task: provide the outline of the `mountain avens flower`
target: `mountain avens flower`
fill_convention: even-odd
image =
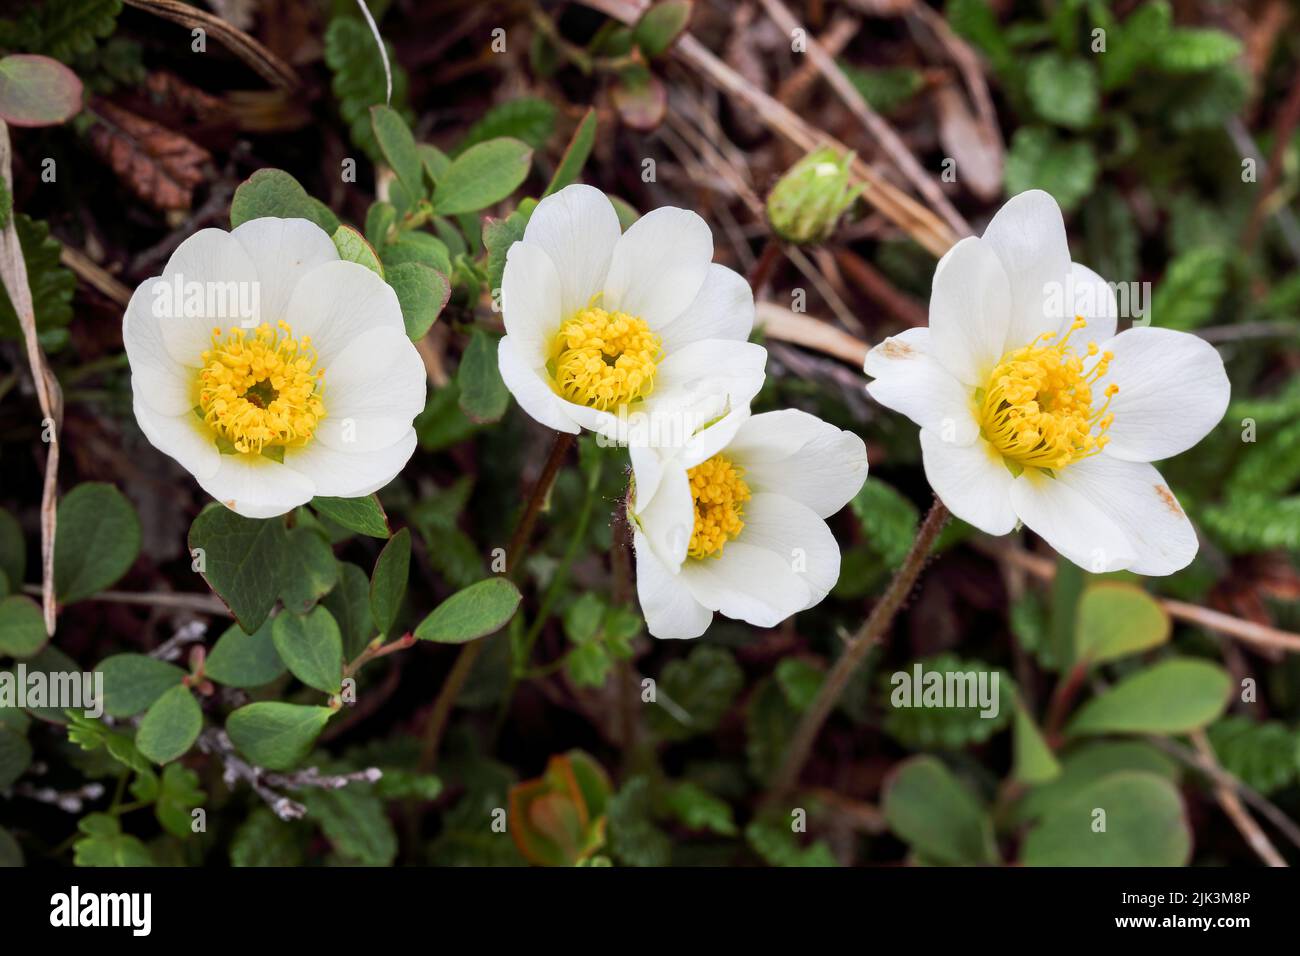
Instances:
[[[860,489],[867,475],[866,449],[862,439],[799,410],[788,409],[745,418],[731,437],[667,456],[650,449],[631,448],[635,484],[632,512],[638,595],[650,634],[659,638],[693,638],[705,633],[715,612],[765,628],[820,602],[839,578],[840,550],[824,520],[844,506]]]
[[[282,514],[316,496],[357,497],[371,493],[391,481],[415,451],[414,417],[425,405],[424,367],[406,332],[396,294],[377,274],[358,264],[341,260],[329,235],[308,220],[264,218],[247,222],[230,232],[204,228],[177,247],[160,276],[144,281],[134,294],[124,316],[123,336],[132,372],[135,416],[149,442],[184,466],[213,498],[245,517],[264,518]]]
[[[804,244],[824,241],[832,234],[839,219],[861,192],[861,187],[853,184],[849,171],[855,154],[842,155],[830,147],[821,147],[809,153],[786,172],[769,193],[767,207],[769,222],[777,235],[789,242]]]
[[[1195,531],[1160,473],[1150,464],[1191,448],[1222,419],[1229,397],[1229,383],[1217,351],[1198,336],[1156,327],[1134,327],[1116,335],[1118,308],[1114,289],[1086,267],[1071,263],[1062,216],[1054,199],[1040,190],[1016,195],[996,214],[983,236],[963,239],[938,263],[933,282],[928,326],[886,339],[869,353],[865,365],[872,397],[918,423],[926,478],[953,514],[991,534],[1006,534],[1023,522],[1069,560],[1094,573],[1125,569],[1148,575],[1167,575],[1189,564],[1198,549]]]
[[[536,205],[522,238],[509,249],[502,284],[502,304],[507,334],[499,346],[499,364],[504,381],[525,412],[544,425],[569,434],[588,428],[618,442],[679,446],[704,427],[744,408],[762,385],[767,351],[746,341],[755,319],[752,293],[742,276],[712,261],[713,243],[709,227],[694,212],[666,206],[647,213],[622,233],[615,209],[603,193],[586,185],[571,185]]]

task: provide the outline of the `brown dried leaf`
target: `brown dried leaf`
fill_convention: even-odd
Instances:
[[[91,108],[97,120],[89,133],[92,146],[134,194],[160,210],[187,210],[191,207],[193,188],[204,180],[203,166],[212,159],[209,152],[188,138],[102,99]]]
[[[958,181],[984,202],[999,198],[1002,188],[1004,154],[1003,145],[999,133],[975,117],[970,110],[962,93],[954,85],[946,84],[934,90],[934,97],[939,116],[939,137],[946,154],[955,160]]]

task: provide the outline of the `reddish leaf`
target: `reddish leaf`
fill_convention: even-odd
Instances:
[[[193,188],[205,179],[201,167],[211,159],[209,152],[186,137],[106,101],[96,101],[93,110],[97,121],[90,131],[91,144],[129,188],[143,200],[162,210],[188,210],[191,205]]]
[[[83,83],[72,70],[56,60],[41,55],[15,54],[0,59],[0,117],[13,126],[30,127],[57,125],[64,122],[79,112],[82,106]]]

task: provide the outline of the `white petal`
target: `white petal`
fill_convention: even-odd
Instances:
[[[1071,263],[1066,234],[1060,208],[1049,194],[1040,190],[1030,190],[1013,197],[996,213],[982,237],[994,249],[1009,279],[1012,308],[1006,344],[1009,349],[1026,345],[1042,332],[1058,332],[1069,321],[1064,314],[1064,289]]]
[[[285,464],[310,479],[316,495],[348,498],[361,497],[381,489],[392,481],[408,462],[416,447],[416,432],[408,426],[406,432],[391,445],[357,452],[337,450],[315,440],[304,447],[287,450],[285,454]]]
[[[326,413],[318,428],[317,439],[331,448],[346,452],[366,452],[392,445],[409,430],[413,419],[424,408],[426,393],[425,370],[417,350],[402,330],[380,328],[362,334],[349,342],[324,370],[322,397]]]
[[[137,388],[134,403],[134,410],[137,421],[144,435],[155,448],[174,459],[198,479],[204,478],[216,473],[221,459],[211,432],[191,410],[172,416],[162,414],[143,401]]]
[[[1104,279],[1090,269],[1077,263],[1072,263],[1069,282],[1073,303],[1069,312],[1071,317],[1082,316],[1087,322],[1086,327],[1074,335],[1086,342],[1103,342],[1115,335],[1118,316],[1118,306],[1115,291]]]
[[[1095,573],[1103,573],[1127,568],[1136,560],[1137,555],[1126,534],[1112,519],[1077,488],[1065,482],[1045,476],[1036,469],[1028,469],[1012,483],[1011,496],[1012,504],[1022,521],[1059,553],[1085,570]]]
[[[597,189],[583,184],[574,184],[542,200],[534,210],[525,229],[523,242],[540,246],[552,260],[561,283],[561,317],[567,318],[588,305],[592,297],[603,290],[612,254],[620,239],[621,229],[616,212],[607,197]]]
[[[687,472],[679,463],[671,462],[664,468],[654,493],[637,512],[636,520],[640,530],[657,557],[671,573],[676,573],[686,558],[695,520],[694,503]]]
[[[1110,439],[1105,453],[1130,461],[1156,461],[1176,455],[1196,444],[1221,421],[1230,398],[1230,385],[1219,353],[1208,343],[1194,335],[1156,327],[1135,327],[1124,332],[1099,347],[1115,353],[1108,372],[1094,388],[1094,396],[1109,382],[1120,386],[1109,408],[1115,418],[1107,433]]]
[[[969,445],[978,434],[979,426],[975,418],[973,388],[962,383],[930,355],[930,330],[925,328],[914,328],[886,339],[868,353],[863,370],[876,380],[867,385],[867,392],[881,404],[905,415],[922,428],[930,428],[959,445]]]
[[[658,331],[666,350],[672,350],[692,342],[708,339],[747,340],[753,328],[755,310],[752,291],[746,279],[727,267],[711,263],[702,287],[685,311]]]
[[[712,620],[713,612],[696,601],[680,577],[669,572],[655,556],[641,532],[634,532],[633,542],[636,556],[637,589],[643,615],[651,636],[662,639],[687,639],[699,637],[706,631]]]
[[[840,548],[825,522],[809,507],[781,494],[757,493],[744,506],[744,526],[740,534],[724,551],[738,544],[756,546],[769,551],[786,562],[794,573],[802,578],[809,588],[809,598],[803,609],[813,606],[823,600],[839,578],[841,559]]]
[[[339,259],[339,254],[330,236],[313,222],[301,218],[285,219],[267,217],[248,221],[235,228],[231,234],[248,253],[259,273],[259,293],[260,321],[274,324],[285,318],[292,291],[299,281],[316,266]]]
[[[940,499],[955,516],[989,534],[1000,535],[1008,533],[1016,526],[1017,518],[1011,502],[1011,486],[1014,479],[1001,457],[982,437],[966,446],[945,443],[939,436],[926,428],[920,432],[923,461],[927,480]]]
[[[220,326],[223,330],[252,321],[254,317],[241,315],[241,303],[252,304],[254,290],[260,289],[260,280],[256,265],[240,243],[229,233],[219,229],[209,228],[198,231],[180,244],[169,259],[160,280],[172,291],[165,293],[162,286],[155,287],[158,293],[168,295],[171,307],[161,317],[162,338],[169,354],[175,361],[190,367],[201,367],[203,352],[210,346],[213,329]],[[202,293],[191,303],[190,291]]]
[[[523,355],[532,363],[545,363],[547,356],[547,343],[555,336],[566,313],[562,311],[561,281],[551,260],[540,246],[516,241],[508,252],[501,286],[503,318],[507,332]]]
[[[247,518],[269,518],[279,516],[309,501],[315,493],[315,486],[309,478],[293,469],[263,456],[237,455],[221,455],[219,467],[209,476],[195,476],[199,484],[208,494],[231,510]]]
[[[758,627],[772,627],[810,604],[812,589],[802,576],[794,572],[789,561],[766,549],[735,540],[727,544],[719,555],[684,562],[680,575],[695,599],[707,608]]]
[[[545,369],[531,366],[525,362],[516,347],[513,338],[507,334],[499,343],[498,354],[499,369],[506,385],[523,411],[540,423],[558,431],[575,434],[581,430],[570,414],[571,405],[554,392],[545,378]]]
[[[1195,556],[1198,546],[1195,530],[1159,472],[1150,464],[1118,460],[1104,453],[1072,464],[1058,472],[1058,480],[1077,490],[1124,531],[1137,557],[1126,569],[1142,575],[1168,575],[1188,565]]]
[[[299,341],[305,336],[310,336],[321,365],[327,369],[337,356],[362,334],[386,327],[406,334],[399,301],[392,287],[375,273],[357,263],[339,260],[316,266],[297,283],[290,297],[285,317]]]
[[[753,343],[711,339],[691,343],[667,355],[657,367],[653,390],[646,400],[633,408],[626,424],[621,423],[617,441],[638,445],[649,437],[661,450],[680,450],[689,467],[716,453],[744,419],[746,408],[762,387],[767,354],[763,347]]]
[[[143,399],[148,405],[164,415],[179,415],[193,408],[195,403],[194,384],[196,374],[194,370],[175,361],[168,352],[162,336],[161,319],[152,312],[156,297],[153,284],[164,280],[158,277],[146,280],[134,292],[123,317],[123,339],[132,373],[132,388],[137,399]]]
[[[753,416],[740,427],[735,438],[726,448],[726,454],[744,470],[744,479],[752,491],[777,493],[801,503],[823,518],[835,513],[857,494],[867,477],[868,467],[865,443],[859,437],[798,409],[786,409]]]
[[[716,455],[728,446],[751,413],[747,404],[734,409],[720,418],[703,412],[687,411],[681,417],[681,427],[688,431],[679,433],[672,415],[666,410],[660,409],[646,421],[639,421],[627,431],[626,440],[636,481],[637,509],[642,508],[654,494],[666,468],[679,466],[688,469]],[[700,421],[710,423],[700,430],[688,433]],[[678,440],[680,434],[689,434],[683,443]]]
[[[632,224],[615,246],[604,286],[606,309],[616,309],[641,318],[653,329],[658,330],[684,313],[700,291],[711,266],[714,240],[707,224],[694,212],[674,207],[662,207],[648,213]]]
[[[967,237],[958,242],[940,261],[933,280],[929,312],[931,355],[961,382],[978,387],[986,386],[991,371],[1004,353],[1011,312],[1011,293],[1006,273],[992,247],[977,237]]]

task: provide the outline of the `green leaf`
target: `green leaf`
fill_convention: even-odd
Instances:
[[[23,867],[25,862],[21,846],[8,830],[0,826],[0,868]]]
[[[528,221],[537,203],[529,197],[520,202],[516,209],[505,219],[486,217],[484,221],[483,239],[488,255],[487,263],[489,288],[495,296],[499,295],[506,258],[510,247],[517,241],[522,240]]]
[[[423,168],[416,144],[408,126],[399,113],[387,106],[375,105],[370,108],[370,116],[373,132],[385,159],[412,196],[421,197],[425,192],[422,172]]]
[[[648,709],[647,718],[651,730],[663,740],[680,740],[713,730],[732,704],[743,683],[743,675],[731,652],[723,648],[698,644],[684,659],[672,660],[665,665],[655,688],[655,706]]]
[[[213,680],[230,687],[241,688],[260,687],[273,681],[285,673],[286,668],[275,647],[272,637],[273,621],[268,619],[254,634],[246,633],[237,623],[230,626],[219,638],[206,659],[204,673]]]
[[[1267,795],[1290,785],[1296,778],[1300,763],[1297,735],[1279,721],[1259,721],[1236,715],[1228,715],[1212,724],[1207,731],[1208,738],[1223,768],[1260,793]]]
[[[576,182],[594,146],[598,127],[597,111],[592,106],[586,113],[578,125],[554,174],[543,195],[548,196]]]
[[[1061,770],[1060,765],[1042,735],[1034,720],[1021,703],[1017,700],[1014,727],[1014,763],[1013,778],[1021,783],[1032,784],[1043,783],[1059,777]]]
[[[282,519],[261,520],[245,518],[215,503],[199,514],[191,527],[188,539],[190,550],[202,549],[204,579],[229,607],[246,633],[253,633],[260,627],[274,605],[280,589],[280,571],[288,551],[288,540]]]
[[[192,692],[186,686],[175,686],[163,693],[147,710],[138,728],[135,743],[141,754],[159,764],[167,763],[185,754],[195,742],[202,728],[203,721],[202,712]]]
[[[1162,607],[1140,587],[1125,582],[1103,581],[1092,585],[1085,590],[1078,604],[1077,617],[1075,660],[1097,664],[1144,651],[1168,642],[1171,631],[1171,620]]]
[[[83,89],[81,81],[73,71],[56,60],[44,56],[28,54],[11,54],[0,59],[0,117],[12,126],[27,127],[58,125],[69,119],[81,110]]]
[[[1119,27],[1109,31],[1112,40],[1104,55],[1098,56],[1103,89],[1112,90],[1127,84],[1139,68],[1156,60],[1169,31],[1172,17],[1170,8],[1164,0],[1151,0],[1138,6]]]
[[[5,791],[25,772],[31,762],[33,754],[32,749],[25,735],[4,725],[0,725],[0,791]]]
[[[145,711],[169,690],[180,685],[186,672],[174,664],[141,654],[124,653],[111,656],[102,661],[96,669],[103,677],[104,712],[113,717],[130,717]]]
[[[1213,247],[1199,247],[1181,254],[1170,263],[1161,282],[1152,297],[1150,320],[1162,327],[1183,331],[1189,331],[1204,325],[1214,318],[1219,303],[1227,289],[1228,282],[1229,254],[1227,250]]]
[[[399,238],[385,246],[382,257],[389,276],[389,283],[393,285],[392,272],[396,267],[409,263],[421,264],[445,276],[450,275],[453,270],[449,251],[445,243],[437,237],[425,232],[417,232],[407,231],[402,233]]]
[[[12,595],[0,601],[0,655],[21,658],[29,657],[41,649],[47,640],[42,610],[32,599],[18,595]]]
[[[238,750],[254,763],[272,770],[288,770],[305,758],[333,713],[329,707],[298,705],[275,701],[250,704],[231,713],[227,720],[226,729]]]
[[[849,504],[859,521],[870,547],[880,554],[891,569],[899,568],[914,542],[919,521],[919,513],[917,507],[884,481],[874,479],[864,484]]]
[[[371,618],[381,635],[390,634],[398,615],[408,582],[411,551],[411,537],[409,529],[403,527],[386,545],[378,557],[370,583],[369,598]]]
[[[196,773],[178,763],[170,763],[164,770],[161,777],[161,787],[155,803],[155,816],[166,831],[179,839],[186,839],[194,833],[192,810],[202,806],[207,794],[198,786],[199,779]]]
[[[857,90],[874,110],[882,114],[889,114],[903,105],[924,88],[926,81],[921,71],[910,67],[901,67],[862,69],[847,63],[840,63],[841,68]]]
[[[81,867],[126,867],[153,866],[154,862],[149,850],[139,839],[121,832],[120,820],[108,813],[90,813],[78,821],[77,828],[83,835],[73,843],[74,865]]]
[[[1068,736],[1122,733],[1176,734],[1188,732],[1205,726],[1217,718],[1225,709],[1232,679],[1222,668],[1201,660],[1173,657],[1125,678],[1113,687],[1082,706],[1065,729]]]
[[[377,538],[387,538],[390,534],[386,513],[375,496],[371,495],[366,497],[354,498],[314,497],[311,503],[313,509],[319,514],[355,532]]]
[[[375,160],[382,156],[371,125],[369,110],[371,106],[386,102],[386,77],[380,50],[366,24],[358,17],[336,16],[331,19],[325,35],[324,58],[333,75],[331,86],[338,103],[340,113],[349,126],[352,141]],[[405,107],[408,79],[391,44],[385,41],[384,45],[392,73],[392,99],[390,105],[409,120],[410,116]]]
[[[1191,851],[1191,836],[1177,789],[1166,780],[1149,773],[1124,771],[1112,774],[1071,794],[1047,810],[1041,823],[1029,833],[1022,847],[1022,863],[1032,866],[1181,866],[1187,864]],[[1098,811],[1104,811],[1104,830],[1099,829],[1103,821]]]
[[[128,571],[139,553],[141,538],[140,523],[133,506],[114,486],[104,483],[84,483],[73,488],[58,504],[54,565],[54,582],[59,601],[65,604],[80,600],[112,585]]]
[[[371,618],[369,593],[370,581],[365,571],[357,565],[347,562],[341,562],[339,582],[322,603],[334,617],[342,635],[345,658],[350,660],[358,656],[376,632]]]
[[[1028,821],[1039,819],[1054,806],[1096,782],[1118,771],[1137,771],[1155,775],[1176,783],[1179,778],[1179,764],[1145,741],[1117,740],[1086,740],[1070,747],[1061,758],[1061,774],[1051,781],[1034,786],[1025,797],[1018,810],[1019,818]]]
[[[554,133],[558,110],[548,99],[526,96],[504,102],[493,107],[480,119],[472,125],[456,150],[459,154],[478,144],[501,137],[510,137],[519,140],[536,149],[542,148]]]
[[[310,196],[292,175],[282,170],[271,168],[264,168],[258,170],[237,187],[231,205],[231,224],[233,228],[253,219],[267,217],[308,219],[332,236],[339,229],[340,223],[337,217],[327,206]]]
[[[457,374],[460,407],[471,421],[481,424],[496,422],[503,416],[509,404],[510,395],[500,374],[497,357],[499,340],[476,326],[471,332],[470,340],[463,355]]]
[[[312,831],[306,824],[300,821],[288,822],[280,820],[268,807],[260,806],[254,809],[236,831],[230,845],[230,863],[236,867],[262,866],[269,867],[290,867],[303,865],[305,844]]]
[[[1214,29],[1175,28],[1166,34],[1156,49],[1158,65],[1168,72],[1196,72],[1231,63],[1241,55],[1243,48],[1241,41],[1231,34]]]
[[[338,563],[330,546],[315,529],[305,527],[296,527],[288,532],[281,579],[280,597],[286,610],[299,614],[309,610],[334,587],[338,577]]]
[[[341,259],[359,264],[371,270],[382,278],[385,276],[382,263],[374,248],[360,232],[353,227],[345,224],[339,226],[332,235],[332,239]]]
[[[891,703],[883,722],[885,729],[893,737],[907,746],[919,749],[940,747],[953,750],[986,741],[1006,727],[1014,711],[1013,682],[1008,672],[977,660],[963,660],[950,652],[913,662],[908,669],[881,675],[881,697]],[[930,687],[926,681],[942,679],[942,689],[949,686],[949,675],[953,675],[953,690],[966,696],[966,706],[955,706],[956,701],[940,697],[938,706],[927,697]],[[979,701],[979,678],[985,674],[985,689],[992,695],[996,676],[996,699],[988,709],[994,711],[986,717]]]
[[[1099,169],[1092,144],[1085,140],[1060,140],[1051,129],[1029,126],[1018,129],[1014,135],[1006,159],[1004,177],[1007,193],[1013,195],[1036,187],[1050,193],[1067,213],[1072,210],[1092,191]]]
[[[774,677],[782,693],[794,711],[801,713],[809,708],[813,702],[824,681],[825,675],[822,669],[806,661],[791,657],[780,660],[774,672]]]
[[[930,756],[917,756],[899,763],[883,783],[882,808],[885,819],[891,830],[927,860],[948,865],[986,865],[998,862],[991,818],[982,801],[939,760]]]
[[[668,865],[672,845],[668,837],[652,823],[652,800],[649,780],[642,775],[628,780],[616,795],[610,799],[608,810],[608,844],[612,855],[625,865],[643,867]]]
[[[440,605],[421,622],[414,632],[417,638],[443,643],[460,644],[497,632],[512,618],[521,600],[521,596],[516,586],[508,578],[487,578],[458,591]]]
[[[19,213],[14,216],[14,224],[25,263],[33,304],[36,326],[43,345],[48,350],[66,339],[65,327],[72,316],[72,300],[76,285],[76,276],[61,264],[62,245],[52,236],[46,223]],[[0,283],[0,337],[22,341],[23,334],[6,289]]]
[[[333,617],[325,607],[317,606],[307,615],[284,613],[277,616],[272,623],[272,641],[281,659],[292,673],[305,684],[328,694],[337,694],[341,689],[343,662],[343,653],[341,633]]]
[[[408,261],[395,264],[390,267],[387,278],[398,298],[408,337],[414,340],[422,338],[437,319],[450,298],[451,288],[446,275],[421,262]]]
[[[1056,52],[1049,52],[1031,59],[1027,73],[1027,89],[1029,97],[1040,116],[1047,121],[1071,128],[1079,128],[1088,125],[1095,115],[1099,100],[1097,74],[1091,63],[1082,59],[1064,56]]]
[[[688,0],[664,0],[649,7],[633,27],[632,40],[648,58],[663,55],[686,27],[694,5]]]
[[[1265,495],[1253,495],[1234,499],[1204,508],[1200,513],[1200,519],[1229,553],[1244,553],[1277,549],[1292,551],[1300,550],[1300,496],[1294,495],[1280,499]]]
[[[804,847],[787,821],[778,819],[759,819],[751,822],[745,829],[745,839],[759,856],[772,866],[785,867],[815,867],[819,868],[836,867],[838,863],[827,845],[820,841]]]
[[[435,211],[441,215],[455,215],[481,210],[509,196],[527,178],[533,150],[525,142],[510,138],[499,138],[475,145],[455,159],[438,184],[433,200]]]
[[[350,862],[370,866],[392,866],[397,854],[397,838],[382,801],[368,784],[352,783],[342,789],[334,790],[311,788],[302,792],[302,800],[308,811],[309,818],[317,822],[338,853]]]
[[[677,784],[668,791],[665,801],[670,812],[685,826],[693,830],[705,830],[725,836],[735,836],[738,832],[730,806],[693,782],[684,781]]]

